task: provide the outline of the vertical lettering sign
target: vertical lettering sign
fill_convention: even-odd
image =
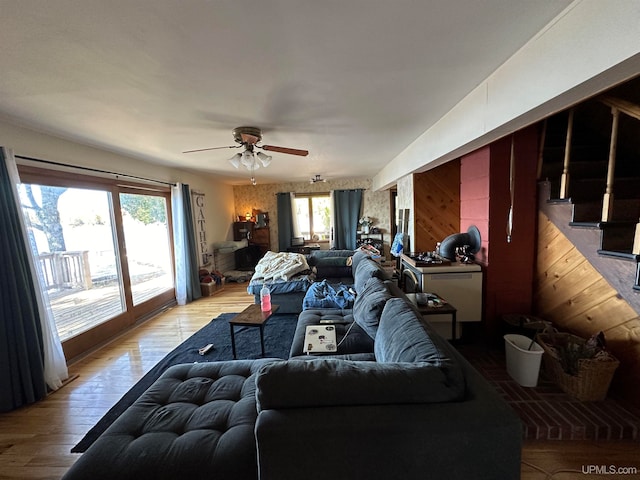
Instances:
[[[193,192],[192,193],[195,235],[201,266],[207,265],[209,262],[209,256],[208,247],[206,239],[206,225],[204,212],[205,202],[205,197],[203,193]]]

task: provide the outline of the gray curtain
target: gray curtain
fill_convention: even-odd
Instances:
[[[21,227],[20,218],[21,212],[17,209],[14,197],[14,188],[6,166],[4,149],[0,149],[0,233],[0,299],[0,411],[5,412],[37,401],[45,397],[47,390],[44,371],[44,352],[42,330],[35,289],[28,259],[28,253]]]
[[[200,288],[198,259],[194,220],[190,189],[188,185],[181,184],[184,203],[184,213],[186,240],[186,253],[189,261],[187,265],[187,302],[201,298],[202,294]]]
[[[334,211],[334,248],[339,249],[356,249],[356,234],[359,216],[361,210],[362,196],[363,189],[355,189],[353,190],[335,190],[333,193],[334,203],[333,207]]]
[[[294,221],[292,211],[292,205],[291,192],[276,193],[277,201],[277,214],[278,236],[278,246],[279,252],[286,252],[289,247],[291,247],[291,240],[294,235]]]
[[[201,293],[198,273],[199,269],[190,189],[188,185],[179,183],[172,188],[172,208],[175,256],[175,269],[176,299],[179,305],[183,305],[201,297]]]

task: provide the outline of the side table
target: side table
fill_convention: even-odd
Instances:
[[[457,312],[456,308],[445,300],[438,296],[441,301],[440,306],[430,306],[427,304],[422,304],[417,302],[417,298],[415,293],[407,293],[406,295],[413,304],[415,305],[422,316],[437,315],[451,315],[451,337],[452,341],[456,341],[457,331],[456,316]],[[433,293],[432,293],[432,295],[438,295]]]
[[[271,305],[271,311],[263,312],[260,304],[252,304],[246,308],[240,313],[228,321],[230,326],[231,339],[233,358],[236,359],[235,333],[234,326],[260,327],[260,335],[261,353],[263,357],[265,356],[264,343],[264,326],[271,315],[277,311],[280,305]]]

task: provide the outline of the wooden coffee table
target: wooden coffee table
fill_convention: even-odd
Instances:
[[[229,320],[233,358],[236,359],[235,332],[234,327],[238,326],[259,327],[260,333],[261,353],[263,357],[265,356],[264,343],[264,326],[271,315],[278,310],[279,306],[272,304],[270,311],[262,312],[260,304],[252,304],[236,316]]]

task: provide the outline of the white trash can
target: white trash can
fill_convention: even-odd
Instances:
[[[504,335],[505,343],[507,372],[519,385],[526,387],[535,387],[537,384],[542,356],[544,352],[543,348],[526,336],[515,334]]]

